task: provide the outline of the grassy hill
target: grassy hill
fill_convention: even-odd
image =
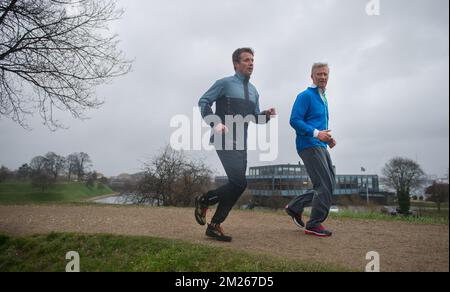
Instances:
[[[5,181],[7,182],[0,183],[0,204],[19,204],[36,203],[77,202],[93,197],[115,193],[109,187],[101,184],[97,184],[91,188],[82,183],[71,182],[69,183],[58,183],[52,186],[43,192],[40,189],[32,188],[31,182]]]
[[[146,237],[106,235],[54,234],[12,238],[0,234],[0,272],[64,272],[67,262],[64,257],[68,251],[75,251],[79,253],[80,259],[80,271],[85,272],[215,272],[325,272],[350,271],[350,269],[336,265],[304,262],[283,259],[269,256],[236,251],[220,248],[188,243],[180,241]]]

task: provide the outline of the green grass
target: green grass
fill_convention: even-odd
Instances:
[[[192,244],[180,241],[141,237],[131,237],[107,235],[89,235],[52,233],[48,235],[42,235],[14,238],[0,235],[0,272],[11,271],[27,271],[64,272],[68,262],[65,258],[66,252],[75,251],[80,254],[80,271],[85,272],[117,272],[121,271],[134,272],[263,272],[326,272],[350,271],[350,269],[330,264],[306,263],[267,256],[234,251],[227,248],[218,248]]]
[[[441,211],[440,214],[435,211],[424,211],[421,216],[417,217],[409,216],[403,216],[401,215],[397,216],[393,216],[376,212],[354,212],[345,210],[338,213],[331,213],[329,217],[336,219],[346,218],[351,219],[373,220],[386,221],[391,221],[406,222],[422,224],[449,224],[449,215],[448,211]]]
[[[107,186],[98,184],[91,188],[88,188],[85,184],[72,182],[68,183],[58,183],[52,186],[43,192],[39,189],[33,188],[32,187],[30,182],[14,182],[9,181],[7,182],[0,183],[0,204],[17,204],[40,203],[56,203],[60,202],[65,203],[76,202],[93,197],[115,193]]]
[[[441,212],[438,212],[437,209],[429,208],[431,209],[420,210],[421,214],[419,217],[407,216],[393,216],[376,211],[361,211],[359,212],[342,209],[337,213],[330,213],[330,217],[334,219],[345,219],[368,220],[388,221],[395,222],[407,222],[417,224],[438,224],[449,225],[449,209],[441,209]],[[282,215],[286,214],[284,210],[273,211],[271,210],[259,210],[256,212],[261,212],[274,213]],[[310,212],[305,210],[304,214],[306,217],[310,217]],[[242,212],[251,212],[253,211],[242,210]]]
[[[419,217],[398,215],[397,216],[393,216],[376,211],[362,211],[358,212],[343,209],[336,213],[330,213],[330,217],[334,219],[349,219],[372,220],[384,221],[399,222],[407,222],[417,224],[440,224],[449,225],[449,213],[448,209],[438,212],[434,209],[424,210],[421,211],[421,215]],[[306,211],[304,216],[310,217],[310,212]]]
[[[437,204],[435,202],[427,201],[411,201],[411,206],[414,207],[424,207],[437,208]],[[447,202],[443,202],[445,203],[441,203],[441,207],[444,208],[449,208],[449,203]]]

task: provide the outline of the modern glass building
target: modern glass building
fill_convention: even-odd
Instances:
[[[272,165],[257,167],[251,167],[247,176],[248,184],[248,189],[253,196],[260,197],[282,197],[291,198],[297,196],[302,195],[313,187],[304,165],[300,164],[296,165],[287,164],[285,165]],[[379,187],[379,179],[378,175],[336,175],[336,188],[334,192],[334,196],[360,196],[362,200],[368,196],[371,198],[379,198],[379,201],[385,201],[387,193],[381,193]],[[228,177],[216,177],[216,183],[220,185],[226,183]]]

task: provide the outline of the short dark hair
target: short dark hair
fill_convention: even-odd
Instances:
[[[233,65],[235,69],[236,69],[234,65],[235,64],[240,62],[240,58],[242,53],[249,53],[253,55],[254,57],[254,53],[253,49],[249,48],[240,48],[236,50],[235,50],[232,56]]]

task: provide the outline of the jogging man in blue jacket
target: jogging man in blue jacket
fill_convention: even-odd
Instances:
[[[328,102],[326,92],[326,88],[329,76],[329,66],[324,63],[315,63],[312,68],[312,78],[314,84],[305,91],[299,94],[293,108],[290,120],[290,124],[295,130],[297,135],[296,140],[297,151],[304,163],[313,184],[313,191],[297,197],[286,206],[286,211],[292,218],[295,224],[305,231],[306,234],[322,237],[328,237],[332,235],[332,232],[326,229],[322,224],[328,217],[332,201],[332,197],[335,186],[335,173],[330,155],[328,151],[327,147],[333,148],[337,145],[329,129],[329,121]],[[306,206],[312,206],[310,221],[305,225],[302,219],[302,214]]]
[[[247,133],[249,120],[260,124],[267,123],[276,113],[274,108],[261,112],[259,106],[259,95],[256,89],[249,81],[254,69],[254,51],[249,48],[239,48],[233,54],[232,59],[235,71],[235,75],[217,81],[200,99],[198,104],[203,118],[212,128],[211,142],[215,147],[228,178],[228,183],[221,187],[196,198],[195,203],[195,219],[201,225],[205,225],[208,207],[218,203],[217,209],[206,231],[207,236],[220,241],[231,241],[232,237],[224,234],[221,224],[225,221],[233,207],[247,187],[246,173],[247,167]],[[212,106],[215,102],[216,108],[216,114],[212,110]],[[226,121],[236,120],[230,124]]]

